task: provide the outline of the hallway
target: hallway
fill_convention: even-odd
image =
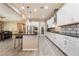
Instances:
[[[46,37],[42,36],[40,38],[39,36],[37,40],[39,40],[39,50],[37,51],[24,51],[16,49],[13,49],[13,41],[9,39],[4,41],[0,41],[0,55],[2,56],[6,56],[4,55],[9,56],[64,56],[64,54],[51,43]],[[31,38],[33,39],[33,35]],[[30,37],[29,35],[28,37]],[[35,35],[35,37],[36,37],[36,36]],[[8,45],[8,43],[9,43],[9,44]]]

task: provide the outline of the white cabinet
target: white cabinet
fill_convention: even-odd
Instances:
[[[59,46],[67,55],[72,56],[79,56],[79,39],[74,37],[67,36],[63,35],[61,35],[61,36],[62,41],[60,41],[62,42],[58,41],[62,44]]]
[[[71,21],[72,9],[72,4],[64,4],[57,13],[57,17],[58,25],[62,25],[70,23]]]
[[[71,56],[79,56],[79,38],[72,37],[58,34],[52,33],[50,33],[49,37],[47,32],[47,35],[50,39],[52,41],[63,51],[68,55]]]
[[[65,17],[64,14],[63,8],[64,10],[63,6],[57,13],[57,25],[63,25],[64,17]]]
[[[78,57],[79,55],[79,42],[76,46],[76,50]]]
[[[62,25],[63,23],[62,24],[63,20],[63,16],[65,15],[62,15],[63,13],[62,9],[58,11],[57,16],[57,25]],[[62,13],[61,14],[61,12],[62,12]]]
[[[57,40],[58,45],[63,51],[65,48],[64,40],[65,42],[64,36],[60,35],[56,36],[58,37]]]
[[[57,13],[57,22],[58,20],[57,24],[60,25],[68,24],[72,23],[79,22],[79,4],[75,3],[77,4],[68,3],[66,4],[64,4]]]
[[[67,40],[65,41],[67,41],[66,50],[67,48],[66,52],[68,55],[75,56],[76,54],[76,44],[74,42]]]
[[[68,55],[73,56],[77,55],[77,51],[76,53],[77,49],[76,51],[77,46],[76,48],[76,43],[73,41],[69,39],[73,39],[74,38],[66,37],[66,38],[65,42],[66,40],[65,51]]]
[[[72,21],[77,22],[79,22],[79,4],[75,3],[77,4],[72,4],[72,10],[73,16],[72,17]]]
[[[64,18],[63,21],[64,19],[63,23],[66,24],[70,23],[71,21],[72,9],[72,4],[65,4],[63,8],[64,8],[63,13],[64,11]]]
[[[79,38],[74,38],[76,42],[75,41],[76,45],[76,55],[79,56]]]

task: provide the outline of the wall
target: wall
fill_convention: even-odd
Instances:
[[[2,20],[1,21],[5,20],[3,21],[20,21],[21,20],[21,16],[19,15],[14,11],[10,8],[5,5],[6,4],[1,3],[0,6],[0,16],[5,17],[3,18],[7,18]]]
[[[26,22],[28,22],[24,19],[23,19],[19,21],[4,21],[3,29],[4,31],[7,30],[14,32],[12,33],[17,33],[18,31],[17,24],[20,23],[27,25]],[[24,33],[25,32],[25,28],[26,30],[25,25],[23,29],[24,29]]]
[[[3,28],[4,32],[5,30],[9,30],[13,32],[13,34],[16,30],[17,32],[17,22],[5,22]]]

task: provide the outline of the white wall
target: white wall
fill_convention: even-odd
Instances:
[[[8,30],[13,32],[13,34],[16,30],[17,32],[17,22],[5,22],[3,27],[3,31],[4,29],[5,31]]]

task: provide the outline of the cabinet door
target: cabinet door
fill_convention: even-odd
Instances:
[[[75,38],[76,42],[76,55],[79,56],[79,38]]]
[[[59,35],[56,35],[55,43],[60,49],[64,51],[65,46],[64,45],[64,41],[63,43],[64,39],[63,35],[57,34]]]
[[[60,38],[59,43],[60,46],[59,46],[64,52],[65,48],[65,44],[64,43],[65,39],[63,35],[60,36],[61,40]]]
[[[79,4],[75,3],[77,4],[71,4],[73,5],[72,14],[73,12],[72,21],[77,22],[79,22]]]
[[[66,53],[71,56],[74,56],[78,54],[75,52],[77,52],[76,47],[76,43],[74,41],[70,40],[68,40],[72,38],[68,38],[66,41],[66,47],[65,45],[66,49]]]
[[[61,25],[70,23],[71,21],[72,9],[72,4],[64,4],[62,8],[59,10],[57,14],[58,24]]]
[[[79,55],[79,42],[76,46],[76,51],[78,57]]]
[[[61,8],[57,13],[57,25],[63,25],[64,17],[65,17],[64,14],[64,8],[62,6]]]
[[[72,4],[68,4],[70,3],[66,4],[65,3],[64,10],[64,20],[65,24],[71,23],[71,19],[72,11]]]

